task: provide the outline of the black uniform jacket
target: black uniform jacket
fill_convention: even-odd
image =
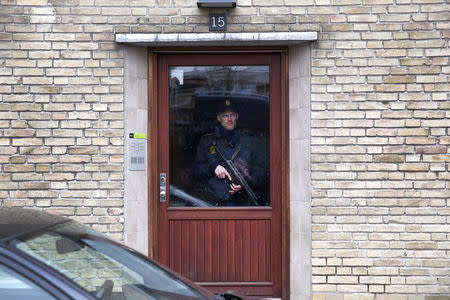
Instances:
[[[226,130],[221,127],[216,127],[213,133],[205,134],[201,139],[198,146],[194,164],[194,176],[207,184],[210,195],[204,195],[210,198],[215,198],[219,201],[227,201],[231,196],[228,191],[230,190],[230,183],[225,179],[220,179],[215,176],[214,171],[218,165],[226,166],[223,160],[217,152],[215,147],[217,146],[226,159],[232,160],[236,167],[247,180],[249,177],[249,165],[251,157],[251,146],[247,140],[241,136],[239,129],[230,130]]]

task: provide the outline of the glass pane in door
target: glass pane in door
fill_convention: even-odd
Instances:
[[[181,207],[266,206],[270,205],[269,134],[269,66],[171,66],[169,72],[170,103],[169,107],[170,153],[170,207]]]

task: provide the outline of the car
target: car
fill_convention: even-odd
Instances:
[[[107,238],[99,232],[68,218],[30,209],[5,207],[0,207],[0,299],[36,300],[65,299],[136,300],[218,300],[259,299],[252,297],[234,295],[231,291],[220,294],[214,294],[134,250]]]

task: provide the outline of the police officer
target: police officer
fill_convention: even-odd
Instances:
[[[206,197],[217,205],[230,206],[244,206],[249,205],[248,200],[240,185],[232,182],[232,176],[224,166],[223,160],[217,152],[217,146],[225,158],[231,160],[235,166],[240,172],[244,178],[249,178],[249,164],[251,156],[249,143],[241,136],[241,132],[237,127],[237,122],[239,118],[239,114],[237,109],[229,99],[220,104],[216,116],[218,123],[213,132],[202,136],[197,149],[196,157],[194,163],[194,173],[198,179],[207,180],[207,188],[203,197]]]

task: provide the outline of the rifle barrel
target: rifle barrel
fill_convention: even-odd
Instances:
[[[231,160],[227,160],[226,162],[229,167],[232,171],[239,182],[242,186],[244,190],[248,194],[254,205],[258,205],[257,200],[258,198],[254,192],[240,173],[234,165],[232,161]]]
[[[222,153],[216,143],[213,144],[217,152],[233,174],[236,179],[237,179],[244,190],[248,195],[253,205],[256,206],[258,205],[258,198],[243,176],[242,175],[237,168],[236,168],[231,160],[227,160]]]

